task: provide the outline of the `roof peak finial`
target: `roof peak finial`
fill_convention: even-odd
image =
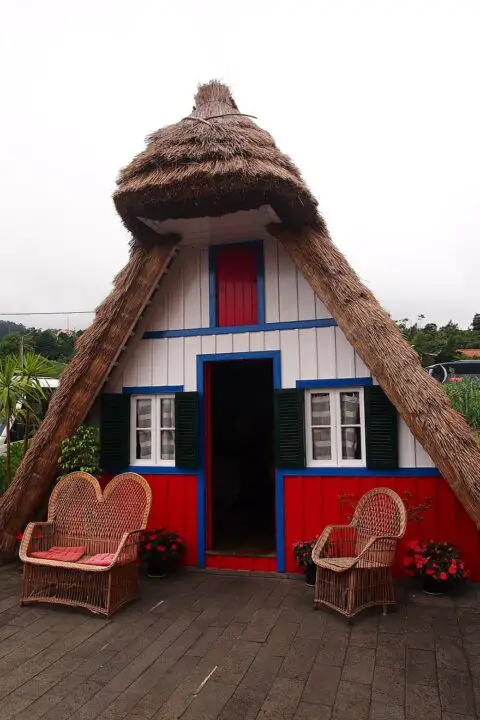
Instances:
[[[213,103],[229,107],[235,111],[239,111],[228,86],[217,80],[211,80],[210,82],[203,84],[199,84],[195,97],[195,109],[198,110],[203,106]]]

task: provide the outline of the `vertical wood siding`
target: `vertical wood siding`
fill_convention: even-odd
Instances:
[[[428,540],[432,538],[452,542],[459,546],[463,557],[471,571],[473,580],[480,581],[480,539],[474,524],[453,494],[449,486],[443,478],[437,476],[427,477],[357,477],[295,476],[284,477],[286,570],[292,572],[297,570],[293,559],[292,548],[295,541],[309,538],[321,532],[326,525],[348,522],[356,503],[364,493],[375,487],[389,487],[396,491],[404,501],[409,511],[410,518],[405,538],[400,544],[395,558],[394,574],[398,576],[403,574],[402,565],[406,543],[412,540]],[[429,506],[423,511],[420,506]]]

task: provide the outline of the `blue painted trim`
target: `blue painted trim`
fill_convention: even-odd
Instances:
[[[311,467],[303,469],[283,469],[280,471],[283,476],[311,476],[376,477],[407,477],[436,476],[441,474],[437,468],[402,468],[390,470],[374,470],[363,467],[354,468],[356,467],[343,468],[339,467]]]
[[[197,482],[197,546],[198,550],[197,561],[199,567],[205,567],[206,563],[206,490],[205,467],[205,403],[204,380],[204,369],[205,363],[244,360],[273,359],[273,381],[274,389],[281,389],[281,351],[258,351],[260,352],[244,353],[210,354],[198,355],[196,359],[197,377],[197,389],[199,396],[200,411],[199,424],[200,460],[200,469]],[[279,501],[276,497],[277,544],[281,534],[280,548],[284,547],[284,513],[283,482],[282,478],[282,490]],[[285,555],[284,550],[280,557],[277,545],[277,565],[285,567]]]
[[[172,393],[178,393],[184,391],[184,385],[172,386],[131,386],[123,387],[122,394],[147,394],[151,395],[155,394]]]
[[[285,541],[285,511],[284,488],[284,476],[281,470],[275,470],[275,508],[276,530],[276,550],[277,572],[281,573],[285,572],[286,566]]]
[[[197,355],[196,368],[197,366],[197,391],[199,395],[199,433],[198,440],[200,444],[199,451],[200,465],[200,469],[197,481],[197,565],[203,569],[206,565],[206,533],[207,529],[206,520],[206,493],[205,470],[205,404],[204,381],[204,369],[203,362],[199,359],[202,357]]]
[[[139,474],[160,475],[171,475],[196,476],[199,471],[197,470],[187,470],[178,468],[174,466],[151,466],[131,465],[121,472],[134,472]]]
[[[364,386],[369,386],[373,385],[373,381],[371,377],[364,377],[360,378],[346,378],[328,379],[296,380],[296,388],[326,388]]]
[[[296,329],[303,329],[329,327],[335,327],[338,323],[332,318],[326,319],[318,319],[298,321],[290,321],[252,325],[232,326],[200,328],[156,331],[147,331],[143,334],[142,339],[159,339],[185,337],[204,336],[245,333],[250,332],[261,332],[276,331]]]

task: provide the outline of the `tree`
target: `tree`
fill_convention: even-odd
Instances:
[[[29,387],[30,399],[27,403],[23,403],[22,416],[24,427],[24,455],[28,448],[29,433],[32,422],[39,424],[40,420],[34,409],[45,397],[44,391],[39,381],[40,377],[49,377],[51,374],[51,366],[48,360],[41,356],[27,351],[23,356],[21,363],[19,365],[19,372]]]
[[[472,329],[476,332],[480,332],[480,313],[476,313],[473,318],[472,325]]]
[[[5,424],[6,428],[6,467],[7,487],[11,481],[11,429],[16,416],[22,404],[28,403],[30,399],[30,390],[26,380],[19,371],[18,359],[13,355],[9,355],[3,362],[0,359],[0,417]]]

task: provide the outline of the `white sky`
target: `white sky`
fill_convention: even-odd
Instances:
[[[230,85],[241,111],[255,115],[299,166],[316,197],[335,242],[394,318],[425,316],[441,324],[452,319],[466,327],[480,307],[480,95],[480,0],[214,0],[20,0],[0,0],[0,247],[0,312],[88,310],[98,305],[110,289],[113,277],[128,259],[128,238],[110,200],[118,170],[143,148],[145,135],[190,113],[197,82],[218,78]],[[65,315],[48,319],[25,318],[26,325],[66,327]],[[70,317],[70,327],[82,327],[82,319]]]

